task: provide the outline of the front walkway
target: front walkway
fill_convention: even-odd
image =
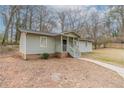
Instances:
[[[116,72],[121,76],[124,78],[124,68],[123,68],[113,65],[101,62],[94,60],[86,58],[77,58],[84,61],[86,61],[91,62],[99,65],[112,70]]]

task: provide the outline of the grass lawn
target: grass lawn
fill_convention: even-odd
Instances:
[[[120,49],[108,48],[104,48],[106,49],[101,49],[93,50],[93,52],[91,53],[84,53],[83,52],[82,57],[91,58],[89,59],[94,59],[104,62],[117,65],[124,67],[124,49]]]

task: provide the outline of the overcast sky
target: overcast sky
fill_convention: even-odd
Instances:
[[[93,8],[99,11],[102,11],[106,9],[107,8],[103,5],[91,5],[93,6],[89,5],[81,5],[83,6],[79,5],[53,5],[55,6],[51,6],[57,9],[64,9],[62,10],[71,9],[69,8],[73,9],[77,8],[81,9],[85,9],[89,10],[89,9]]]

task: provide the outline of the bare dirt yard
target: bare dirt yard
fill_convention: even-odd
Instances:
[[[3,57],[2,55],[0,58],[0,87],[42,87],[40,88],[47,87],[86,87],[90,88],[95,87],[124,87],[124,79],[121,77],[116,73],[110,70],[97,65],[92,63],[87,62],[72,58],[67,58],[61,59],[57,58],[53,58],[46,60],[41,59],[33,60],[28,60],[26,61],[22,59],[18,56],[17,55],[13,55],[11,56]],[[17,53],[12,53],[15,54]]]
[[[101,49],[97,49],[92,51],[94,52],[88,53],[84,53],[83,52],[82,57],[86,58],[93,59],[103,62],[116,65],[122,67],[124,67],[124,49],[110,48],[105,48]]]

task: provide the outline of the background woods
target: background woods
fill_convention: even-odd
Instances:
[[[97,48],[101,46],[106,47],[106,44],[109,42],[118,42],[123,43],[124,41],[123,34],[124,36],[124,6],[74,6],[72,7],[68,6],[68,8],[64,9],[59,8],[59,6],[0,6],[0,18],[3,25],[3,31],[4,32],[0,31],[0,42],[2,45],[11,44],[18,44],[20,36],[20,33],[18,29],[24,29],[36,31],[49,32],[55,32],[74,31],[78,33],[85,39],[89,39],[93,40],[94,48]],[[96,9],[96,8],[98,7],[102,7],[98,9]]]

